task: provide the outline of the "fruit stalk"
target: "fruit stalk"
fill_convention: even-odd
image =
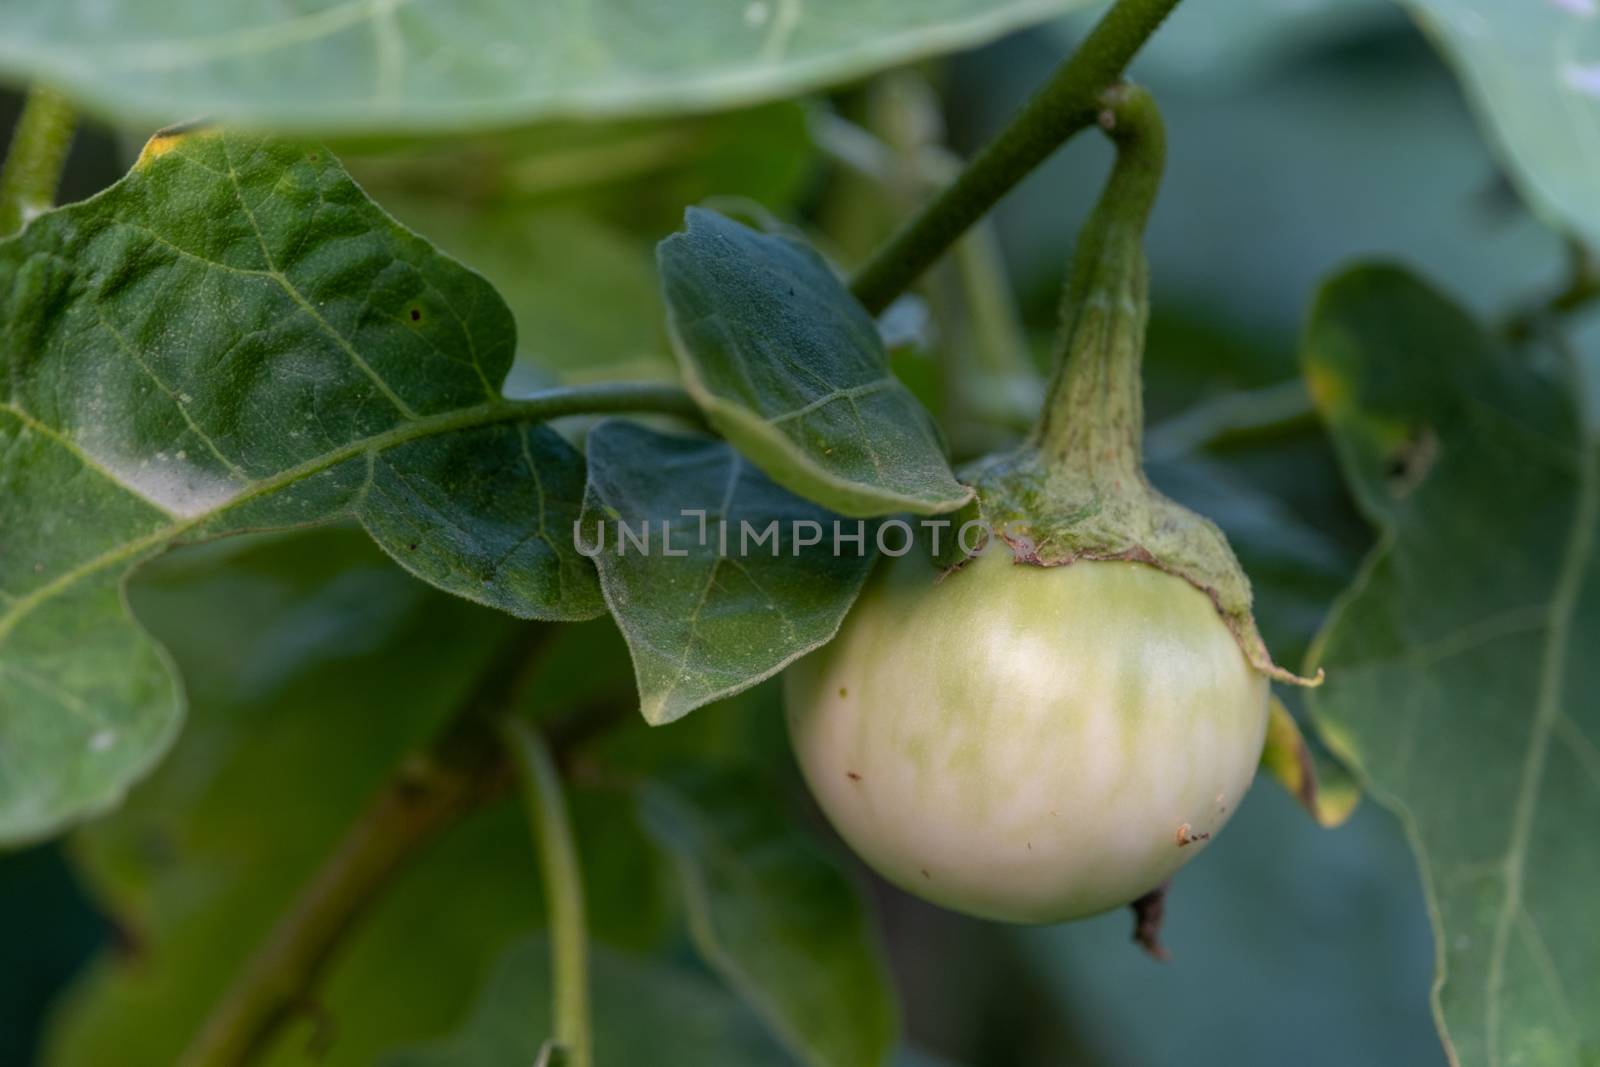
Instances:
[[[1104,93],[1098,122],[1117,146],[1117,160],[1100,198],[1082,230],[1063,297],[1054,376],[1032,440],[1051,469],[1071,468],[1074,473],[1135,483],[1143,478],[1142,449],[1143,421],[1141,366],[1148,302],[1148,266],[1142,250],[1142,236],[1158,190],[1164,164],[1166,132],[1151,94],[1136,85],[1119,85]]]
[[[1082,228],[1063,295],[1055,368],[1041,415],[1028,439],[1017,450],[979,462],[963,474],[977,490],[983,519],[1007,543],[1017,561],[1051,568],[1083,560],[1134,560],[1182,578],[1207,594],[1234,634],[1250,663],[1262,673],[1291,684],[1312,683],[1274,665],[1254,621],[1250,584],[1221,531],[1214,524],[1163,496],[1149,484],[1143,469],[1143,407],[1141,368],[1148,312],[1148,267],[1141,241],[1159,188],[1165,157],[1164,125],[1152,96],[1140,87],[1119,83],[1098,96],[1097,123],[1117,147],[1117,159],[1099,200]]]

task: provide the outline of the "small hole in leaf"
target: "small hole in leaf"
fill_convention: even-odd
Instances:
[[[422,317],[422,313],[420,309],[414,307],[409,310],[410,318],[412,322],[420,321]]]
[[[1385,458],[1383,471],[1391,497],[1402,499],[1410,495],[1423,484],[1436,462],[1439,454],[1439,442],[1431,427],[1425,425],[1412,428],[1406,439]]]

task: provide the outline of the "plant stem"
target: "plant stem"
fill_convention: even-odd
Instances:
[[[1102,125],[1117,147],[1117,159],[1100,198],[1081,230],[1064,294],[1055,371],[1032,440],[1053,465],[1137,485],[1142,479],[1143,406],[1140,374],[1147,310],[1148,271],[1141,239],[1159,187],[1165,156],[1164,128],[1152,96],[1140,87],[1123,85],[1102,94]]]
[[[261,1057],[286,1023],[311,1004],[312,991],[332,957],[357,927],[361,917],[398,873],[443,831],[487,801],[504,794],[511,780],[496,724],[521,702],[533,657],[550,628],[535,623],[518,631],[430,746],[404,760],[237,974],[179,1061],[182,1067],[240,1067]],[[552,725],[549,744],[558,754],[570,750],[613,722],[613,716],[590,711]]]
[[[703,415],[688,393],[677,385],[651,382],[611,382],[548,388],[522,397],[501,400],[509,415],[541,420],[581,414],[652,412],[677,415],[698,422],[703,421]]]
[[[0,171],[0,237],[9,236],[21,229],[30,219],[53,206],[57,189],[76,125],[76,113],[65,98],[48,89],[38,87],[29,91],[14,132],[4,166]]]
[[[875,316],[910,286],[965,230],[1067,139],[1096,121],[1101,109],[1100,95],[1118,80],[1133,56],[1177,4],[1178,0],[1119,0],[1095,26],[1076,51],[951,184],[884,244],[853,279],[851,292]]]
[[[588,943],[582,876],[557,766],[540,734],[521,719],[510,718],[503,727],[538,848],[541,874],[548,902],[552,950],[553,994],[553,1038],[562,1048],[566,1067],[592,1067],[592,1028],[589,1004]]]
[[[1524,310],[1511,317],[1504,326],[1505,336],[1513,343],[1522,343],[1551,328],[1559,319],[1583,310],[1600,298],[1600,263],[1581,241],[1574,239],[1568,242],[1568,281],[1564,288],[1535,306]]]

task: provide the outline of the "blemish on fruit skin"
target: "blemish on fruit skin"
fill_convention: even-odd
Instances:
[[[924,868],[919,870],[925,879],[931,879],[931,873],[926,869]]]
[[[838,692],[840,699],[847,698],[848,694],[847,688],[841,687]]]
[[[1178,847],[1185,847],[1191,844],[1209,839],[1211,834],[1207,832],[1193,833],[1190,823],[1184,822],[1178,828],[1176,834],[1176,843]]]
[[[862,775],[854,771],[847,771],[847,777],[854,782],[860,782],[862,779]]]

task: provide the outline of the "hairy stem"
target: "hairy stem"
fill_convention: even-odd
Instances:
[[[497,725],[522,700],[531,664],[550,627],[534,624],[522,629],[488,668],[433,743],[404,760],[238,972],[179,1061],[181,1067],[237,1067],[257,1061],[294,1015],[311,1007],[315,986],[339,948],[347,941],[372,903],[428,844],[478,806],[505,793],[512,780]],[[558,753],[568,751],[614,721],[611,715],[591,712],[558,723],[550,729],[550,746]]]
[[[1102,94],[1102,125],[1117,147],[1117,160],[1100,198],[1081,230],[1064,293],[1054,375],[1032,441],[1053,464],[1135,484],[1142,481],[1143,402],[1140,376],[1147,300],[1148,272],[1141,239],[1159,187],[1165,156],[1164,128],[1152,96],[1140,87],[1122,84]]]
[[[499,402],[510,416],[544,420],[579,414],[639,413],[648,412],[677,415],[698,422],[703,421],[703,415],[688,393],[677,385],[651,382],[612,382],[550,388]]]
[[[506,721],[504,730],[537,844],[541,875],[548,903],[552,950],[553,998],[553,1040],[561,1046],[566,1067],[592,1067],[592,1028],[589,1003],[588,942],[583,885],[572,829],[556,764],[540,734],[519,718]]]
[[[958,237],[1067,139],[1096,121],[1101,111],[1101,93],[1117,82],[1134,55],[1177,4],[1178,0],[1118,0],[1090,32],[1078,49],[952,183],[892,237],[872,257],[852,281],[852,293],[872,314],[879,313],[910,286]]]
[[[14,132],[4,166],[0,171],[0,238],[14,234],[33,217],[50,209],[54,204],[57,189],[76,125],[76,113],[65,98],[51,90],[40,87],[29,92]]]

